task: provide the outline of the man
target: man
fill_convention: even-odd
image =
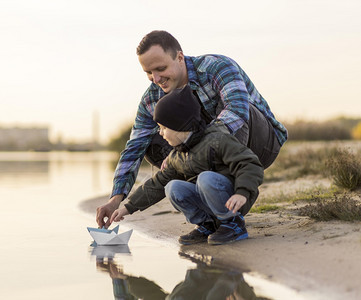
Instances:
[[[172,148],[157,133],[158,127],[153,118],[154,108],[159,99],[167,93],[183,86],[189,84],[202,107],[202,118],[208,123],[215,119],[222,121],[229,131],[233,135],[244,145],[248,146],[259,158],[264,168],[270,166],[277,156],[282,145],[287,139],[287,131],[283,125],[276,120],[268,104],[260,94],[244,71],[230,58],[220,55],[206,55],[195,57],[185,56],[179,43],[172,35],[164,31],[152,31],[143,38],[137,48],[137,53],[140,64],[152,83],[143,96],[138,108],[137,114],[130,138],[121,156],[115,172],[113,190],[109,202],[97,209],[97,215],[96,219],[99,226],[109,227],[111,214],[116,210],[129,193],[135,181],[142,160],[144,156],[154,165],[161,167],[163,161]],[[104,217],[109,218],[105,223]]]

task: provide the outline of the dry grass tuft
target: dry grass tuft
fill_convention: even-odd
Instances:
[[[359,157],[352,153],[344,149],[338,149],[331,157],[326,164],[334,181],[337,186],[351,190],[361,187],[361,161]]]
[[[319,221],[341,220],[344,221],[361,221],[361,203],[356,200],[351,198],[350,195],[346,194],[339,195],[335,194],[333,199],[324,199],[320,200],[315,203],[309,204],[299,209],[299,213],[303,216],[307,216]]]

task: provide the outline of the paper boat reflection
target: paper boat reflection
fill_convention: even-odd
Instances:
[[[88,230],[90,234],[93,238],[97,245],[105,245],[109,246],[114,245],[127,245],[131,236],[133,229],[129,230],[120,234],[116,234],[118,233],[119,225],[113,229],[111,230],[103,228],[99,229],[100,228],[95,228],[87,227]]]
[[[98,258],[112,258],[117,254],[121,253],[122,254],[130,254],[130,250],[128,245],[116,245],[108,246],[104,245],[102,246],[97,246],[93,247],[91,251],[91,255],[93,255],[97,257]]]

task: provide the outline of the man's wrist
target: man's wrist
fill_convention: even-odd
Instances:
[[[109,200],[109,204],[110,203],[118,208],[124,197],[124,195],[122,194],[118,194],[120,195],[115,195]]]

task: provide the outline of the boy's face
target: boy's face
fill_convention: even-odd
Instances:
[[[184,142],[188,136],[189,134],[189,132],[185,132],[175,131],[164,126],[160,124],[158,124],[159,126],[159,134],[173,147],[177,146]]]
[[[178,51],[176,58],[174,60],[170,53],[165,52],[160,45],[154,45],[147,51],[141,55],[138,56],[139,61],[144,71],[147,73],[148,79],[157,85],[166,93],[168,93],[173,90],[181,87],[188,83],[188,77],[183,54],[181,51]]]

